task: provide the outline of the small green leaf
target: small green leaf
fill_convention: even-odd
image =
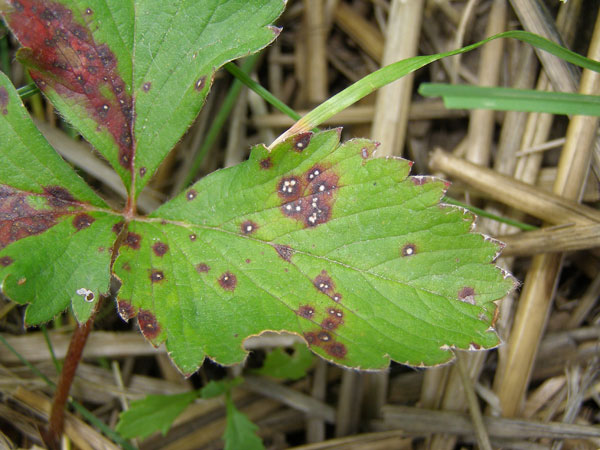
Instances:
[[[155,346],[165,342],[172,359],[185,375],[193,373],[206,355],[224,365],[244,360],[243,340],[266,330],[283,330],[304,336],[313,351],[331,361],[353,368],[382,369],[392,360],[411,365],[437,365],[453,358],[451,347],[479,349],[497,346],[498,338],[492,327],[496,300],[502,298],[514,283],[491,263],[501,247],[495,242],[470,232],[474,216],[459,208],[439,205],[447,184],[432,177],[408,177],[410,161],[374,158],[375,143],[357,139],[341,145],[336,130],[315,134],[308,133],[290,138],[269,152],[263,145],[254,148],[247,162],[209,175],[147,217],[130,222],[125,241],[113,268],[122,282],[119,301],[123,318],[137,317],[142,332]]]
[[[143,439],[155,432],[160,430],[165,436],[173,422],[198,396],[198,391],[192,391],[184,393],[172,395],[149,395],[143,399],[132,402],[129,410],[122,412],[118,423],[115,430],[122,436],[127,439],[139,437]]]
[[[231,391],[234,387],[238,386],[243,383],[243,378],[237,377],[233,379],[228,379],[216,381],[211,381],[205,386],[200,390],[202,399],[207,399],[219,396],[227,393]]]
[[[223,438],[225,442],[225,450],[236,450],[240,449],[249,450],[264,450],[264,446],[261,439],[256,434],[258,427],[248,419],[248,417],[236,408],[231,398],[231,395],[227,395],[226,400],[227,415],[226,420],[226,429]]]
[[[292,355],[288,354],[284,349],[276,348],[268,353],[262,367],[253,371],[255,373],[278,378],[295,380],[305,377],[307,371],[312,365],[315,358],[305,345],[301,344],[294,344],[294,351]]]

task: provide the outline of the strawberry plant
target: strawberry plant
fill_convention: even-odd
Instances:
[[[267,330],[292,332],[302,336],[312,351],[334,363],[355,369],[384,369],[392,360],[415,366],[433,366],[451,361],[454,348],[477,350],[499,344],[494,328],[496,303],[514,285],[511,278],[493,265],[502,245],[472,231],[474,215],[462,209],[440,204],[448,183],[431,177],[409,175],[411,162],[398,158],[376,158],[377,143],[361,138],[341,143],[339,130],[308,132],[323,117],[316,114],[269,146],[256,145],[245,163],[208,175],[145,217],[136,211],[139,195],[203,106],[217,69],[230,60],[258,51],[276,38],[279,30],[271,25],[283,10],[282,0],[179,2],[100,0],[0,0],[1,16],[23,46],[17,55],[41,91],[114,168],[128,191],[125,207],[112,209],[41,137],[7,76],[0,74],[0,279],[2,293],[17,303],[28,304],[24,318],[27,326],[42,324],[69,308],[81,325],[74,335],[56,397],[50,441],[60,433],[60,416],[81,350],[103,297],[107,298],[112,278],[121,281],[114,305],[123,320],[136,319],[142,334],[155,346],[165,344],[175,365],[186,375],[194,373],[206,357],[226,366],[245,360],[244,340]],[[430,57],[406,66],[406,73],[436,59]]]

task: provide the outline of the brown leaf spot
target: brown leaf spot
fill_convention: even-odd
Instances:
[[[347,354],[347,350],[344,344],[337,342],[333,342],[332,344],[325,347],[325,351],[330,355],[333,357],[340,359],[344,358]]]
[[[245,258],[245,262],[248,264],[250,264],[251,263],[251,259],[247,258],[246,260]]]
[[[325,171],[326,170],[323,166],[319,165],[315,165],[310,169],[306,172],[305,178],[308,183],[310,183],[314,181],[320,177]]]
[[[187,192],[186,197],[188,201],[190,201],[194,200],[197,196],[197,191],[191,189]]]
[[[152,247],[153,250],[156,255],[160,257],[164,256],[167,252],[169,248],[168,245],[162,242],[156,242]]]
[[[401,249],[401,252],[400,252],[403,257],[406,257],[411,256],[417,253],[417,249],[416,245],[412,243],[407,243],[409,244],[405,244]]]
[[[242,223],[240,227],[242,234],[247,235],[253,234],[258,228],[258,226],[255,222],[248,220],[247,220]]]
[[[474,305],[476,304],[475,297],[475,291],[473,287],[470,287],[466,286],[462,288],[461,288],[458,293],[458,298],[460,301]]]
[[[2,112],[3,116],[8,114],[7,106],[9,101],[9,97],[7,89],[3,86],[0,86],[0,108]]]
[[[316,333],[312,332],[305,332],[303,336],[309,345],[318,345],[320,344],[317,337]]]
[[[278,185],[277,191],[279,196],[283,199],[289,201],[295,200],[299,197],[302,191],[302,187],[301,182],[299,178],[295,176],[289,176],[281,179]]]
[[[201,91],[204,89],[206,82],[206,76],[203,76],[197,80],[195,84],[195,88],[197,91]]]
[[[196,242],[197,236],[196,234],[195,234],[190,234],[189,237],[190,241],[194,242],[195,240]]]
[[[152,86],[152,83],[150,82],[145,82],[142,87],[142,90],[145,92],[149,92]]]
[[[332,297],[331,297],[334,301],[339,303],[342,299],[342,294],[338,293],[334,293]]]
[[[5,256],[0,258],[0,266],[6,267],[12,264],[14,261],[11,257],[7,256]]]
[[[165,278],[165,277],[164,273],[160,270],[154,269],[152,269],[150,273],[149,277],[152,283],[162,282]]]
[[[145,167],[141,167],[139,170],[139,176],[143,178],[147,172],[147,169]]]
[[[116,234],[117,235],[119,235],[123,229],[125,223],[122,221],[119,222],[113,225],[112,230],[112,232]]]
[[[324,269],[313,281],[314,286],[321,292],[329,296],[333,295],[335,288],[335,286],[332,280]]]
[[[139,250],[140,246],[141,236],[138,234],[132,232],[128,232],[124,240],[124,244],[134,250]]]
[[[196,265],[196,269],[198,273],[205,273],[209,271],[210,269],[210,268],[207,264],[203,263],[200,263]]]
[[[275,244],[274,247],[280,257],[284,260],[288,262],[290,262],[292,257],[294,253],[294,250],[290,247],[286,245]]]
[[[317,334],[317,338],[322,342],[330,342],[332,339],[331,335],[328,332],[322,331]]]
[[[86,16],[87,15],[91,15],[93,14],[93,10],[91,8],[87,8],[85,11]]]
[[[155,316],[151,312],[144,310],[140,310],[138,314],[138,321],[140,329],[142,333],[147,339],[152,340],[156,338],[160,333],[160,326],[157,321]]]
[[[130,302],[126,300],[118,299],[117,304],[118,312],[122,319],[126,321],[135,316],[137,312],[135,308],[131,304]]]
[[[341,319],[343,318],[343,311],[339,309],[333,308],[328,308],[328,311],[327,311],[329,315],[336,318]]]
[[[312,316],[313,318],[315,312],[314,308],[310,305],[306,304],[299,307],[300,308],[296,311],[297,315],[298,315],[306,319],[312,319]]]
[[[297,152],[301,152],[305,150],[308,146],[312,137],[313,133],[311,132],[307,132],[295,136],[293,142],[293,149]]]
[[[132,271],[131,270],[131,267],[129,263],[130,262],[124,262],[122,265],[122,269],[128,272]]]
[[[261,169],[266,170],[270,169],[273,165],[270,157],[265,157],[267,158],[262,159],[259,161],[259,165]]]
[[[327,317],[321,322],[321,327],[326,330],[334,330],[340,325],[344,322],[338,318],[334,317]]]
[[[75,228],[79,231],[86,228],[90,227],[95,220],[93,217],[87,214],[83,213],[76,215],[72,223]]]
[[[229,272],[226,272],[222,274],[218,280],[219,285],[224,289],[230,291],[234,291],[236,287],[237,283],[237,278],[233,273]]]
[[[479,350],[483,347],[480,344],[473,342],[470,343],[470,348],[474,349],[475,350]]]
[[[17,281],[17,285],[21,286],[25,284],[27,280],[24,276],[23,278],[21,278]]]

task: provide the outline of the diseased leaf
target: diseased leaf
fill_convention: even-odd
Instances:
[[[143,439],[155,432],[160,430],[164,436],[169,430],[173,422],[198,396],[198,391],[192,391],[179,394],[169,395],[148,395],[143,399],[132,402],[129,410],[122,412],[118,423],[115,430],[122,435],[125,439],[138,438]]]
[[[225,442],[225,450],[236,450],[240,449],[251,450],[264,450],[264,446],[261,439],[255,434],[259,427],[250,421],[247,416],[236,408],[230,395],[226,395],[226,429],[223,438]]]
[[[0,0],[0,12],[24,48],[19,51],[19,60],[30,68],[32,78],[58,109],[107,159],[117,171],[128,188],[134,183],[132,195],[137,196],[160,164],[200,111],[212,83],[215,71],[228,61],[257,51],[271,42],[278,35],[278,30],[268,25],[280,15],[284,5],[282,0],[218,0],[191,1],[175,0],[166,2],[159,0],[91,0],[84,2],[76,0]]]
[[[20,303],[32,303],[26,313],[26,323],[34,324],[49,320],[71,304],[76,315],[81,322],[87,319],[98,296],[109,289],[111,252],[116,235],[110,230],[121,218],[109,210],[104,203],[55,152],[36,129],[12,85],[5,75],[0,73],[0,171],[0,286],[5,295]]]
[[[504,296],[514,283],[491,264],[501,246],[471,231],[473,215],[458,208],[438,205],[447,185],[430,177],[407,177],[411,163],[398,158],[374,159],[375,144],[366,140],[354,140],[341,145],[336,130],[313,135],[309,133],[296,136],[268,151],[263,145],[253,148],[249,162],[211,174],[147,217],[131,221],[114,270],[123,283],[119,296],[119,310],[125,320],[137,315],[141,331],[155,346],[165,342],[172,358],[185,375],[193,373],[206,355],[224,365],[239,362],[245,357],[244,339],[267,330],[295,332],[304,337],[314,351],[327,359],[349,367],[374,369],[386,367],[391,359],[410,365],[436,365],[452,359],[451,347],[478,349],[494,347],[499,341],[492,327],[497,300]]]
[[[307,370],[312,366],[314,359],[313,354],[309,351],[305,345],[297,344],[294,347],[294,352],[290,355],[284,349],[276,348],[268,353],[262,367],[252,372],[277,378],[296,380],[303,378],[306,374]]]

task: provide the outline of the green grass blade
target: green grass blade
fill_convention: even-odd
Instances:
[[[419,88],[419,94],[428,97],[442,96],[446,107],[454,109],[488,109],[493,110],[537,112],[570,115],[581,115],[600,116],[600,97],[575,93],[556,92],[495,87],[491,87],[429,83],[422,83]]]
[[[344,109],[378,89],[414,71],[442,58],[467,52],[475,49],[490,41],[501,38],[515,38],[535,46],[578,66],[600,72],[600,62],[594,61],[564,48],[546,39],[532,33],[516,30],[498,34],[468,46],[447,52],[432,55],[418,56],[399,61],[384,67],[368,75],[318,106],[297,122],[274,142],[271,147],[293,135],[310,130]]]

